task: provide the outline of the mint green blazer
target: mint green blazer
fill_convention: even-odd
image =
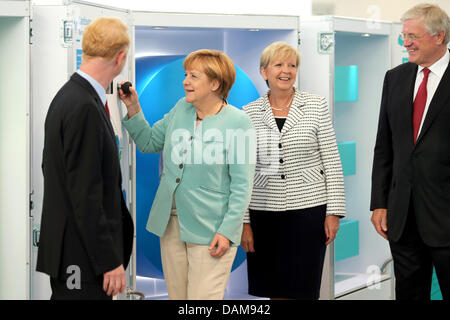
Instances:
[[[244,213],[249,204],[252,190],[256,159],[256,135],[251,120],[245,112],[227,104],[219,114],[205,118],[195,131],[196,113],[195,107],[182,98],[169,113],[151,127],[146,120],[142,111],[131,118],[126,117],[121,121],[142,153],[157,153],[163,150],[163,160],[164,166],[159,186],[147,221],[147,230],[159,236],[163,236],[169,220],[174,196],[178,214],[181,241],[208,246],[217,232],[231,241],[231,246],[239,246],[241,239]]]

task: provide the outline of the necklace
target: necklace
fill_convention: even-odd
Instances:
[[[225,101],[222,101],[222,104],[220,108],[214,115],[216,115],[221,111],[224,106]],[[196,119],[197,121],[201,121],[205,118],[200,118],[197,113],[196,115]]]
[[[272,109],[274,110],[281,111],[287,109],[291,106],[294,96],[294,92],[293,92],[288,104],[284,107],[278,108],[274,107],[270,104],[270,100],[269,99],[269,103]]]

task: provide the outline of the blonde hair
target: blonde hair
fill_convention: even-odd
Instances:
[[[235,67],[233,61],[224,53],[217,50],[201,49],[191,53],[183,60],[183,67],[185,70],[192,69],[194,65],[198,65],[202,67],[203,71],[211,81],[216,80],[219,82],[218,95],[224,99],[227,99],[230,91],[235,81],[236,75]]]
[[[114,18],[100,17],[92,21],[86,28],[84,32],[82,41],[83,59],[89,59],[95,57],[100,57],[111,61],[120,51],[127,50],[130,43],[130,39],[127,32],[128,28],[121,20]]]
[[[271,60],[278,57],[282,58],[286,58],[295,57],[296,59],[296,66],[298,67],[300,64],[300,54],[298,50],[290,45],[284,42],[274,42],[268,46],[264,49],[261,55],[260,62],[260,66],[266,70]]]
[[[450,41],[450,19],[446,12],[442,10],[439,6],[432,4],[419,4],[405,12],[401,18],[402,23],[403,21],[411,19],[422,19],[425,28],[430,35],[436,35],[443,31],[445,32],[445,35],[443,43],[446,44]]]

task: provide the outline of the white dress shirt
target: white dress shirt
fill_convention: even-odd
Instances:
[[[428,67],[430,71],[427,84],[427,99],[419,130],[417,135],[419,136],[431,101],[435,93],[445,71],[450,61],[450,54],[447,49],[443,57],[433,64],[432,66]],[[419,66],[418,69],[415,84],[413,102],[416,96],[420,85],[424,77],[422,70],[426,67]]]

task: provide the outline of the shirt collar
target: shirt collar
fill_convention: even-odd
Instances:
[[[77,73],[89,82],[95,90],[100,98],[104,106],[106,103],[107,98],[106,91],[99,82],[84,72],[80,70],[77,70]]]
[[[445,71],[449,64],[450,60],[450,55],[449,50],[446,50],[446,52],[443,57],[442,57],[432,65],[427,68],[433,73],[439,77],[439,78],[443,78],[442,77],[445,72]],[[418,69],[418,73],[420,73],[424,68],[425,67],[419,66]]]

